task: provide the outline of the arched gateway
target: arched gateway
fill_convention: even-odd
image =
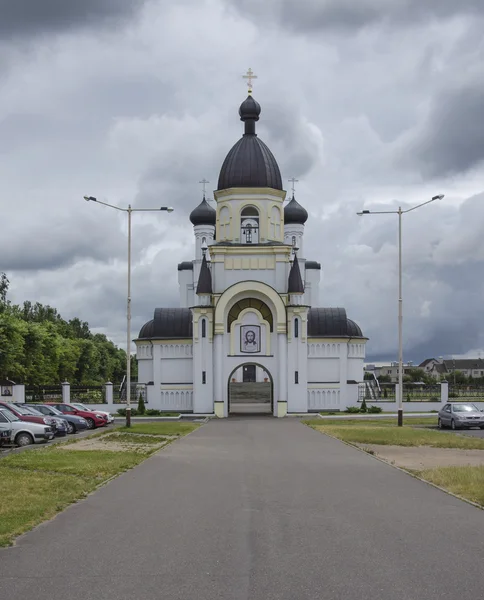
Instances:
[[[255,131],[262,107],[250,94],[240,107],[239,115],[244,125],[244,134],[228,153],[222,165],[212,203],[205,198],[190,214],[195,244],[194,259],[178,264],[180,307],[155,309],[154,318],[142,326],[137,340],[138,380],[146,385],[148,408],[226,417],[239,411],[269,413],[279,417],[322,410],[342,410],[358,402],[358,381],[362,381],[366,339],[357,324],[348,319],[344,308],[317,308],[321,265],[305,256],[304,233],[309,214],[293,196],[287,199],[277,160]]]
[[[272,376],[262,365],[255,363],[244,363],[233,370],[229,377],[228,384],[228,415],[245,414],[273,414],[273,401],[274,389]]]

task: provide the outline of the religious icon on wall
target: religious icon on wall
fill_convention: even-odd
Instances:
[[[10,386],[2,386],[1,391],[1,395],[4,396],[12,396],[12,387]]]
[[[252,325],[244,325],[240,327],[241,345],[241,353],[255,353],[260,352],[260,326]]]

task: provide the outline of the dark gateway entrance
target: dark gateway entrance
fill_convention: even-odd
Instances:
[[[229,410],[229,414],[273,414],[273,384],[271,376],[264,368],[259,365],[253,364],[245,364],[234,370],[229,379],[228,388]]]

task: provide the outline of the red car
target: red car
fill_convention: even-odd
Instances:
[[[54,432],[56,429],[56,425],[55,420],[51,417],[40,415],[35,415],[29,410],[25,408],[20,404],[5,402],[0,402],[0,407],[6,408],[14,414],[18,418],[22,421],[30,422],[45,425],[51,426]]]
[[[88,429],[93,429],[97,427],[107,426],[107,417],[104,415],[95,411],[91,411],[81,410],[70,404],[60,403],[44,403],[47,405],[53,406],[63,413],[66,414],[76,415],[84,418],[87,423]]]

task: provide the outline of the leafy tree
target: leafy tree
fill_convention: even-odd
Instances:
[[[57,384],[65,380],[82,385],[99,385],[109,380],[117,383],[122,380],[126,367],[126,354],[102,334],[91,334],[88,323],[76,318],[67,321],[51,306],[26,301],[21,305],[12,305],[7,299],[9,281],[4,273],[0,273],[0,378],[8,378],[31,385],[42,385]],[[132,377],[137,378],[137,361],[132,356]]]

